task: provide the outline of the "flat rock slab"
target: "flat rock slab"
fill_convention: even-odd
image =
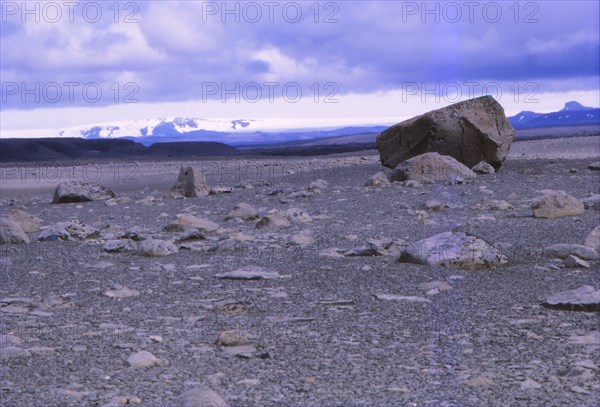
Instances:
[[[423,240],[418,241],[408,246],[400,256],[399,261],[403,262],[454,268],[473,269],[481,269],[488,268],[506,263],[508,259],[496,249],[481,239],[461,232],[445,232]]]
[[[97,184],[85,182],[72,181],[70,182],[65,182],[61,183],[56,187],[52,203],[56,204],[65,203],[70,203],[85,202],[99,200],[106,200],[112,198],[115,196],[113,192],[107,188]]]
[[[216,274],[215,277],[219,279],[247,280],[256,280],[275,279],[280,277],[280,274],[277,272],[263,267],[257,266],[246,266],[239,269],[226,273],[220,274]]]
[[[416,296],[408,296],[389,294],[375,294],[375,296],[378,300],[387,301],[397,301],[416,302],[420,302],[427,303],[431,302],[430,300],[424,297]]]
[[[140,242],[139,244],[137,253],[140,255],[150,257],[156,257],[165,256],[173,254],[178,253],[177,247],[172,243],[168,241],[161,240],[155,239],[151,239]]]
[[[559,292],[551,295],[547,299],[542,305],[547,308],[564,310],[581,311],[600,311],[600,290],[588,285],[585,285],[576,289]]]
[[[596,226],[586,237],[584,243],[584,245],[592,248],[596,250],[600,250],[600,226]]]

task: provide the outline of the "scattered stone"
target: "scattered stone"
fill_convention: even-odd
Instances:
[[[77,220],[71,220],[64,222],[60,222],[50,226],[43,228],[38,237],[38,241],[54,241],[58,240],[65,241],[75,241],[98,237],[99,233],[97,229],[88,226]]]
[[[476,175],[468,168],[452,157],[443,155],[433,152],[419,155],[411,158],[399,164],[393,171],[390,176],[390,181],[405,181],[410,180],[422,183],[432,183],[442,181],[453,183],[460,183],[460,179],[467,182],[473,181]]]
[[[189,167],[185,167],[181,166],[178,178],[171,192],[171,196],[176,197],[184,197],[188,198],[206,196],[209,194],[209,189],[204,174],[199,170]]]
[[[225,330],[227,331],[222,331],[216,341],[216,344],[220,346],[239,346],[246,345],[250,342],[244,337],[242,330]]]
[[[309,184],[308,189],[308,190],[312,191],[317,190],[323,190],[327,189],[328,185],[327,181],[326,181],[322,179],[317,179]]]
[[[211,389],[205,386],[200,386],[193,389],[188,390],[183,393],[176,399],[173,407],[207,407],[211,406],[218,407],[227,407],[227,403],[224,399]]]
[[[542,192],[542,196],[538,197],[532,204],[533,216],[537,218],[544,218],[551,219],[560,217],[580,215],[585,212],[584,206],[582,202],[563,191],[546,190]]]
[[[600,170],[600,161],[592,163],[589,166],[588,164],[588,169],[593,170]]]
[[[452,267],[468,269],[479,269],[488,268],[506,263],[507,261],[506,257],[498,252],[498,250],[479,238],[460,232],[445,232],[414,243],[408,246],[399,258],[399,262],[407,262],[432,266],[436,265],[446,267]]]
[[[209,195],[218,195],[232,193],[234,188],[221,186],[217,186],[215,187],[210,188],[209,193]]]
[[[6,217],[0,217],[0,244],[19,244],[23,243],[26,244],[30,243],[30,239],[18,223]]]
[[[414,296],[406,296],[390,294],[375,294],[375,297],[380,300],[385,301],[397,301],[418,302],[422,302],[427,303],[431,302],[430,300],[424,297]]]
[[[495,171],[494,167],[486,162],[483,161],[472,167],[472,171],[478,174],[495,174]]]
[[[116,239],[107,241],[103,247],[104,252],[113,253],[133,252],[137,250],[136,244],[132,240],[128,239]]]
[[[220,274],[216,274],[215,277],[219,279],[249,280],[254,280],[275,279],[280,277],[279,273],[270,269],[258,266],[245,266],[239,269],[226,273]]]
[[[117,288],[110,290],[106,291],[104,294],[109,297],[114,298],[122,298],[135,297],[140,295],[140,292],[136,290],[129,289],[126,287],[117,287]]]
[[[387,187],[391,186],[391,184],[384,172],[380,171],[372,176],[366,181],[365,186],[382,187]]]
[[[316,243],[315,239],[307,235],[300,233],[299,234],[295,234],[290,237],[289,240],[290,243],[301,246],[307,246]]]
[[[551,295],[547,299],[542,305],[547,308],[564,310],[579,311],[586,311],[591,312],[596,311],[600,311],[600,291],[591,286],[585,285],[576,289],[559,292]]]
[[[444,281],[433,281],[431,282],[423,283],[418,286],[419,290],[424,291],[427,296],[430,296],[438,294],[441,292],[446,291],[452,289],[452,286],[448,283]]]
[[[520,386],[521,390],[524,390],[539,389],[543,386],[541,384],[531,379],[526,379],[526,380],[522,382]]]
[[[592,195],[587,197],[582,200],[582,201],[584,205],[585,209],[595,210],[600,211],[600,194],[594,194]]]
[[[600,331],[593,331],[583,335],[574,335],[569,337],[569,342],[573,344],[584,345],[590,345],[596,347],[600,347]]]
[[[285,214],[288,219],[292,222],[297,223],[308,223],[313,221],[312,217],[306,212],[304,210],[297,208],[290,208],[286,210]]]
[[[439,212],[448,207],[445,203],[439,201],[434,199],[430,199],[426,201],[424,205],[425,209],[430,211]]]
[[[219,229],[219,225],[215,222],[189,214],[177,214],[175,220],[171,223],[165,227],[165,231],[172,232],[182,232],[190,230],[197,230],[201,232],[213,232]]]
[[[99,200],[106,200],[115,197],[114,193],[109,189],[94,183],[74,181],[62,182],[56,187],[52,203],[56,204],[65,203],[72,203],[85,202]]]
[[[165,363],[159,359],[151,353],[147,351],[143,350],[132,355],[127,359],[127,363],[132,367],[138,368],[139,367],[148,367],[159,366]]]
[[[247,203],[241,203],[236,205],[232,211],[228,214],[225,220],[235,219],[250,220],[259,219],[259,213],[258,209],[251,205]]]
[[[581,259],[576,256],[572,255],[570,255],[564,260],[564,264],[566,267],[573,268],[589,268],[590,264],[584,260]]]
[[[499,169],[507,156],[515,135],[515,131],[506,118],[502,106],[489,95],[464,101],[423,114],[390,127],[377,136],[377,145],[382,165],[393,168],[403,161],[424,153],[433,152],[450,156],[470,167],[474,166],[482,161],[490,163],[495,169]]]
[[[133,199],[129,197],[122,197],[118,198],[114,198],[108,199],[105,201],[105,205],[110,206],[127,205],[133,203]]]
[[[31,233],[38,232],[43,224],[42,220],[20,209],[16,209],[8,215],[8,219],[9,219],[17,223],[25,233]]]
[[[285,217],[277,213],[273,213],[264,217],[259,221],[257,222],[255,227],[258,229],[277,229],[290,227],[291,225],[290,221]]]
[[[153,257],[165,256],[173,254],[178,253],[177,247],[172,243],[168,241],[161,240],[155,239],[149,239],[141,242],[139,244],[137,253],[142,256]]]
[[[475,205],[474,209],[479,210],[500,210],[498,211],[515,210],[514,206],[507,202],[508,201],[490,199],[485,197],[480,204]]]
[[[31,352],[25,349],[19,347],[11,346],[6,347],[2,347],[0,350],[0,360],[18,359],[31,357]]]
[[[592,248],[598,251],[600,251],[600,226],[596,226],[586,237],[584,243],[584,245]]]
[[[566,259],[569,255],[573,255],[585,260],[596,260],[600,258],[600,256],[596,250],[588,246],[575,244],[555,244],[545,248],[543,251],[543,256],[550,258],[557,258]]]

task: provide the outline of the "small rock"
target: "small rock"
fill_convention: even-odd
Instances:
[[[579,200],[569,195],[565,191],[544,190],[542,195],[535,200],[532,204],[533,216],[537,218],[542,218],[551,219],[560,217],[580,215],[584,213],[585,209],[583,203]]]
[[[177,214],[175,220],[171,223],[165,227],[165,231],[172,232],[182,232],[193,229],[202,232],[213,232],[219,229],[219,225],[215,222],[189,214]]]
[[[312,191],[315,190],[323,190],[327,189],[328,185],[327,181],[326,181],[322,179],[318,179],[310,183],[307,189]]]
[[[600,194],[594,194],[592,195],[587,197],[582,200],[582,201],[584,205],[585,209],[595,210],[600,211]]]
[[[290,208],[286,210],[285,214],[288,219],[292,222],[297,223],[308,223],[313,221],[312,217],[306,212],[304,210],[297,208]]]
[[[251,205],[247,203],[241,203],[236,205],[232,211],[228,214],[225,220],[233,219],[252,220],[259,218],[259,213],[258,209]]]
[[[0,217],[0,244],[19,244],[23,243],[27,244],[30,243],[30,239],[18,223],[6,217]]]
[[[139,243],[138,250],[138,254],[143,256],[154,257],[165,256],[173,254],[178,253],[177,247],[172,243],[168,241],[161,240],[155,239],[149,239]]]
[[[441,211],[446,208],[448,208],[446,204],[440,201],[434,199],[430,199],[425,202],[425,208],[430,211],[434,211],[437,212]]]
[[[188,390],[183,393],[176,399],[173,407],[227,407],[227,403],[224,399],[211,389],[205,386],[201,386]]]
[[[391,184],[384,172],[380,171],[372,176],[366,181],[365,186],[382,187],[387,187],[391,186]]]
[[[88,226],[77,220],[71,220],[64,222],[60,222],[44,228],[43,229],[38,236],[38,241],[54,241],[58,240],[67,241],[75,241],[82,240],[99,236],[98,230]]]
[[[264,217],[256,223],[255,227],[258,229],[277,229],[290,227],[291,225],[290,221],[285,217],[277,213],[273,213]]]
[[[418,286],[419,290],[423,291],[429,296],[437,294],[441,292],[446,291],[452,289],[451,285],[444,281],[433,281],[431,282],[423,283]]]
[[[502,211],[509,210],[513,210],[514,206],[507,202],[503,200],[495,200],[487,198],[484,198],[481,203],[475,205],[474,209],[479,210],[497,210]]]
[[[132,355],[127,359],[127,363],[132,367],[138,368],[139,367],[150,367],[162,365],[164,363],[160,359],[156,358],[153,354],[147,351],[143,350]]]
[[[486,162],[483,161],[472,167],[472,171],[478,174],[495,174],[495,170],[493,166]]]
[[[418,302],[422,302],[427,303],[431,302],[430,300],[424,297],[414,296],[406,296],[390,294],[375,294],[375,297],[380,300],[385,301],[397,301]]]
[[[116,239],[107,241],[103,247],[104,252],[113,253],[134,252],[137,248],[135,244],[132,240],[128,239]]]
[[[216,344],[220,346],[238,346],[247,345],[249,342],[245,337],[241,330],[225,330],[227,331],[222,331],[216,341]]]
[[[217,186],[215,187],[210,188],[209,193],[209,195],[218,195],[232,193],[234,188],[221,186]]]
[[[551,258],[559,258],[564,259],[571,255],[578,257],[585,260],[596,260],[600,258],[600,256],[597,251],[592,248],[588,246],[575,244],[555,244],[545,248],[543,251],[543,256]]]
[[[402,162],[396,166],[390,176],[390,181],[404,181],[411,180],[423,183],[432,183],[440,181],[450,182],[454,184],[463,181],[469,182],[474,180],[476,174],[467,167],[451,157],[432,152],[419,155]]]
[[[520,386],[521,390],[539,389],[543,386],[541,384],[531,379],[526,379],[526,380],[522,382]]]
[[[573,268],[589,268],[590,264],[584,260],[581,259],[576,256],[572,255],[570,255],[564,260],[564,264],[566,267]]]
[[[600,170],[600,161],[596,162],[595,162],[588,165],[588,169],[593,170]]]
[[[132,290],[125,287],[121,287],[115,289],[106,291],[104,294],[109,297],[114,298],[123,298],[139,296],[140,292],[136,290]]]
[[[8,346],[0,349],[0,360],[18,359],[31,357],[31,353],[26,349],[20,348],[21,347]]]
[[[316,243],[315,239],[307,235],[303,234],[295,234],[290,237],[289,242],[296,245],[303,246],[307,246]]]
[[[9,219],[17,223],[25,233],[31,233],[38,232],[43,223],[42,220],[20,209],[16,209],[8,215],[8,219]]]

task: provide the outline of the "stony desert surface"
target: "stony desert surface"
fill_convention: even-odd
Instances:
[[[51,165],[1,165],[0,213],[3,217],[20,210],[40,219],[29,234],[30,244],[1,244],[0,276],[1,406],[456,406],[597,406],[600,393],[600,330],[597,310],[553,309],[542,305],[554,293],[600,284],[599,260],[593,256],[574,266],[544,250],[555,244],[581,245],[600,221],[599,205],[592,195],[600,193],[600,171],[588,167],[600,159],[600,140],[597,136],[515,142],[502,169],[497,174],[480,174],[470,184],[412,184],[394,182],[388,187],[364,186],[369,177],[384,169],[375,150],[319,157],[204,159],[194,162],[154,161]],[[474,270],[398,262],[400,253],[411,243],[445,232],[466,233],[482,239],[508,259],[503,265]],[[551,219],[532,217],[532,203],[541,190],[560,190],[588,204],[582,214]],[[63,181],[92,181],[111,189],[116,197],[108,201],[51,204],[56,185]],[[214,195],[178,199],[168,196],[182,164],[203,170]],[[69,239],[51,230],[55,224],[72,220],[81,229]],[[179,227],[182,219],[201,219],[192,230]],[[163,244],[142,252],[149,239]]]

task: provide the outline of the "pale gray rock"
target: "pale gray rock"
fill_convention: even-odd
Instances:
[[[560,292],[550,295],[542,305],[548,308],[569,310],[578,311],[600,311],[600,290],[588,285],[585,285],[575,289]]]
[[[178,178],[174,186],[171,191],[171,195],[174,197],[184,197],[188,198],[206,196],[209,194],[209,188],[206,182],[206,178],[200,170],[189,167],[185,167],[181,166]]]
[[[145,350],[142,350],[128,357],[127,362],[131,367],[137,368],[141,368],[157,366],[164,364],[162,361],[151,353]]]
[[[327,181],[326,181],[323,179],[318,179],[310,183],[307,189],[311,191],[316,190],[323,190],[327,189],[328,185]]]
[[[585,246],[587,246],[592,248],[598,251],[600,251],[600,225],[594,228],[586,237],[584,242]]]
[[[551,219],[560,217],[581,215],[586,211],[582,202],[563,191],[545,190],[541,196],[534,200],[532,204],[533,216],[537,218],[544,218]]]
[[[366,181],[365,186],[382,187],[389,187],[391,184],[384,172],[380,171],[381,172],[378,172],[372,176]]]
[[[375,294],[375,297],[380,300],[385,301],[399,301],[414,302],[429,303],[432,302],[428,299],[424,297],[414,296],[407,296],[391,294]]]
[[[228,194],[233,192],[233,188],[231,187],[220,186],[216,186],[209,189],[209,195],[215,195]]]
[[[17,222],[6,217],[0,217],[0,244],[27,244],[31,242],[28,236]]]
[[[507,156],[515,135],[515,131],[506,118],[502,106],[490,95],[464,101],[432,111],[397,124],[382,132],[376,139],[382,165],[393,168],[401,162],[424,153],[433,152],[451,156],[471,168],[483,160],[498,170]]]
[[[186,391],[179,396],[171,407],[227,407],[228,405],[224,399],[211,389],[205,386],[200,386]]]
[[[467,167],[451,157],[432,152],[413,157],[399,164],[390,175],[390,180],[395,182],[408,180],[415,181],[422,183],[433,183],[442,181],[452,183],[460,183],[473,181],[476,175]]]
[[[139,243],[138,248],[138,254],[143,256],[152,257],[156,257],[165,256],[173,254],[178,253],[177,247],[172,243],[168,241],[155,239],[149,239],[143,241]]]
[[[0,350],[0,360],[18,359],[27,358],[31,357],[31,352],[25,349],[19,347],[11,346],[6,347],[2,347]]]
[[[249,344],[249,342],[246,338],[243,331],[241,329],[237,330],[227,330],[220,332],[220,333],[215,343],[220,346],[240,346]]]
[[[595,162],[588,165],[588,169],[593,170],[600,170],[600,161],[596,162]]]
[[[564,259],[568,257],[569,255],[573,255],[585,260],[596,260],[600,258],[598,252],[594,249],[588,246],[575,244],[556,244],[546,247],[543,251],[543,256],[551,258],[559,258]]]
[[[582,200],[582,201],[584,205],[585,209],[588,209],[600,211],[600,194],[594,194],[592,195],[587,197]]]
[[[500,210],[498,211],[515,210],[514,206],[506,201],[502,200],[496,200],[485,197],[479,204],[475,205],[474,209],[479,210]]]
[[[110,206],[127,205],[133,203],[133,199],[129,197],[125,196],[127,197],[112,198],[108,199],[105,201],[105,205]]]
[[[225,273],[215,275],[216,278],[221,279],[248,280],[254,280],[275,279],[280,277],[279,273],[273,270],[264,267],[256,266],[249,265],[233,271]]]
[[[225,220],[235,219],[250,220],[259,219],[259,212],[257,208],[247,203],[242,202],[236,205],[232,211],[230,211]]]
[[[305,234],[299,233],[300,234],[295,234],[289,237],[289,243],[296,245],[302,246],[306,246],[311,245],[316,243],[315,239]]]
[[[483,161],[477,164],[478,165],[473,166],[471,170],[477,174],[495,174],[495,170],[494,167],[486,162]]]
[[[97,184],[88,182],[71,181],[58,184],[55,191],[52,203],[56,204],[63,203],[75,203],[109,199],[115,196],[113,192],[107,188]]]
[[[474,269],[479,269],[488,268],[506,263],[508,259],[496,249],[481,239],[461,232],[445,232],[419,241],[409,245],[401,255],[398,261],[435,266],[440,266],[453,268]]]
[[[444,203],[435,199],[430,199],[425,202],[424,206],[426,210],[437,212],[441,211],[446,208],[449,207]]]
[[[121,298],[136,297],[140,295],[140,292],[137,290],[133,290],[126,287],[116,287],[113,289],[105,291],[104,295],[105,295],[112,298]]]
[[[431,282],[423,283],[418,286],[419,290],[424,291],[426,295],[431,296],[439,293],[445,291],[452,289],[452,286],[448,283],[444,281],[433,281]]]

